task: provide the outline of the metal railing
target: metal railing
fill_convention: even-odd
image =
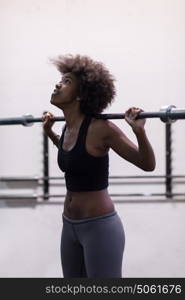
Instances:
[[[154,185],[160,184],[165,185],[165,193],[118,193],[110,194],[111,197],[117,198],[122,197],[122,198],[143,197],[145,198],[150,197],[162,197],[169,201],[177,201],[176,197],[180,197],[183,198],[179,201],[185,201],[185,193],[173,193],[173,184],[185,184],[185,175],[180,174],[178,175],[173,175],[172,162],[173,161],[172,156],[172,118],[185,118],[185,110],[176,110],[171,106],[163,112],[165,113],[161,115],[162,111],[157,113],[144,113],[151,115],[147,117],[159,117],[162,118],[165,123],[165,175],[128,176],[110,176],[109,181],[110,185],[121,185],[142,184],[149,184]],[[42,194],[33,193],[30,195],[25,194],[13,195],[0,195],[0,199],[37,199],[39,198],[45,200],[45,202],[51,198],[62,198],[66,196],[62,194],[50,194],[50,186],[65,186],[64,177],[59,177],[49,176],[49,140],[43,129],[43,173],[41,177],[37,176],[31,177],[0,177],[0,182],[23,182],[24,184],[32,182],[38,186],[42,187]],[[31,120],[27,117],[26,121],[23,121],[24,125]],[[119,116],[114,114],[110,115],[109,113],[109,117],[111,116],[116,118]],[[35,119],[35,122],[40,122],[41,118],[39,119]],[[62,181],[58,183],[52,181],[58,181]],[[146,117],[146,116],[143,112],[143,117]],[[0,126],[1,124],[2,119],[0,119]],[[165,199],[161,199],[162,202]],[[122,200],[125,202],[128,200]]]

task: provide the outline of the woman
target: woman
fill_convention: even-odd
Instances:
[[[151,146],[147,138],[144,127],[145,119],[135,119],[142,110],[133,106],[126,111],[125,119],[132,128],[138,142],[138,146],[132,143],[120,129],[109,120],[97,119],[95,115],[102,112],[113,100],[115,94],[114,79],[102,63],[94,61],[90,57],[77,55],[58,56],[53,62],[62,75],[62,79],[56,86],[51,98],[51,104],[56,106],[63,111],[66,123],[61,136],[57,135],[52,129],[54,122],[50,118],[54,115],[49,113],[43,114],[44,128],[45,132],[58,148],[58,165],[65,174],[67,192],[65,199],[63,215],[63,224],[61,244],[61,258],[64,278],[81,277],[88,277],[92,278],[99,277],[122,277],[122,263],[125,240],[124,229],[120,218],[108,193],[108,174],[109,160],[108,153],[110,148],[123,158],[145,171],[153,171],[155,167],[155,157]]]

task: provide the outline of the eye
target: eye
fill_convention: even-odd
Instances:
[[[61,82],[61,83],[66,84],[71,83],[71,81],[67,78],[63,78]]]

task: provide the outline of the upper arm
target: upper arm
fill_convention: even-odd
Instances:
[[[140,158],[138,148],[115,124],[110,121],[106,121],[106,141],[107,147],[111,148],[114,151],[120,156],[126,160],[130,162],[139,167],[141,167]]]

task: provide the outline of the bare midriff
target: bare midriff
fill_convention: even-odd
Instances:
[[[113,212],[115,209],[114,205],[108,193],[108,189],[102,189],[104,190],[95,191],[91,191],[73,192],[68,190],[65,198],[64,207],[64,215],[72,219],[78,219],[89,218],[94,217]]]

